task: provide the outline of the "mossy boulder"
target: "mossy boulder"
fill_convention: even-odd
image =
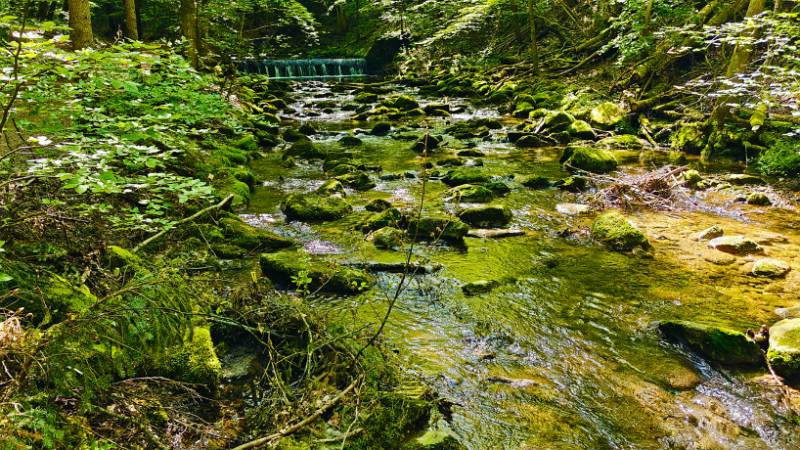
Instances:
[[[544,118],[544,126],[550,133],[555,132],[566,131],[575,120],[575,118],[570,114],[564,111],[553,111]]]
[[[451,432],[440,430],[429,430],[402,447],[402,450],[466,450],[467,447],[460,443]]]
[[[361,92],[355,96],[354,101],[362,104],[373,103],[377,102],[379,98],[377,94],[369,92]]]
[[[726,328],[687,321],[670,321],[659,322],[658,328],[665,337],[671,340],[683,342],[706,358],[717,363],[727,365],[760,365],[763,360],[762,352],[757,343],[747,337],[744,333]]]
[[[480,228],[493,228],[502,227],[510,223],[513,217],[511,210],[507,206],[493,205],[483,206],[465,209],[459,212],[458,217],[464,222],[470,225]]]
[[[290,247],[294,245],[293,241],[266,230],[252,226],[238,219],[231,217],[222,218],[220,223],[229,242],[239,247],[249,250],[276,250]]]
[[[246,183],[241,181],[236,178],[232,171],[228,170],[223,170],[216,175],[211,183],[220,198],[224,198],[233,194],[233,199],[230,206],[237,207],[243,206],[249,203],[251,193],[250,188]]]
[[[766,278],[779,278],[785,276],[791,269],[788,263],[784,262],[784,261],[772,258],[763,258],[754,262],[752,270],[754,276]]]
[[[758,185],[762,185],[766,184],[763,178],[754,175],[738,173],[739,174],[727,174],[722,177],[722,181],[730,183],[732,185],[739,186]]]
[[[423,152],[432,153],[438,148],[442,142],[442,138],[438,136],[430,135],[426,135],[421,137],[412,145],[411,149],[416,152],[421,153]]]
[[[732,236],[722,236],[712,239],[708,244],[709,247],[723,252],[738,255],[744,255],[762,252],[761,247],[753,240],[744,236],[738,235]]]
[[[234,146],[239,149],[244,150],[249,152],[258,150],[259,146],[257,141],[254,135],[249,133],[244,135],[240,138],[234,142]]]
[[[512,142],[518,147],[523,148],[535,148],[552,146],[557,144],[557,141],[550,137],[538,134],[526,133],[520,133],[520,136],[516,136],[512,133],[509,133],[509,140],[514,139]]]
[[[751,205],[760,206],[768,206],[772,204],[770,198],[766,194],[759,192],[754,192],[747,196],[746,202]]]
[[[110,267],[117,268],[128,268],[134,270],[142,266],[143,260],[137,255],[129,250],[119,246],[111,245],[106,248],[106,259]]]
[[[375,280],[365,271],[341,265],[337,263],[313,257],[302,251],[286,251],[277,253],[261,254],[259,261],[262,274],[277,284],[286,287],[295,288],[298,280],[305,278],[309,280],[307,286],[310,290],[344,294],[354,294],[369,289]]]
[[[403,111],[413,110],[419,108],[419,104],[417,100],[412,97],[408,95],[398,95],[384,100],[382,104],[390,108],[396,108]]]
[[[367,191],[375,187],[377,185],[368,174],[359,170],[339,176],[336,179],[346,186],[359,191]]]
[[[405,234],[402,230],[392,227],[385,227],[377,230],[370,235],[370,239],[376,248],[381,249],[392,249],[401,248]]]
[[[222,376],[222,368],[214,347],[209,326],[195,326],[185,338],[183,344],[166,349],[163,355],[151,363],[152,367],[146,371],[152,373],[189,383],[196,383],[212,387],[219,383]]]
[[[539,175],[530,176],[524,177],[520,179],[520,184],[527,188],[536,189],[546,189],[551,187],[552,185],[551,181],[547,177]]]
[[[625,252],[630,251],[638,247],[649,248],[649,242],[643,233],[637,228],[629,222],[627,218],[618,211],[612,211],[601,214],[593,223],[591,229],[591,234],[594,239],[612,250]]]
[[[648,144],[643,140],[634,135],[626,134],[610,136],[598,141],[595,145],[603,148],[617,150],[641,150]]]
[[[692,169],[682,172],[681,176],[684,180],[689,186],[696,186],[703,181],[703,178],[699,171]]]
[[[511,188],[506,182],[500,181],[495,180],[482,183],[481,185],[492,192],[496,197],[501,197],[507,195],[511,192]]]
[[[596,125],[607,129],[615,126],[621,123],[625,117],[625,111],[618,105],[611,102],[603,102],[591,109],[589,113],[589,120]]]
[[[488,182],[491,177],[482,169],[474,167],[460,167],[449,171],[443,178],[442,181],[449,186],[453,187],[466,184],[478,184]]]
[[[451,189],[447,193],[448,199],[455,201],[469,203],[486,203],[491,202],[494,198],[493,192],[485,187],[477,185],[465,184],[466,185],[461,185]]]
[[[322,159],[325,157],[325,153],[314,144],[311,140],[305,138],[295,142],[288,148],[284,154],[284,158],[289,157],[293,157],[307,159]]]
[[[371,128],[370,134],[376,136],[385,136],[389,134],[392,128],[391,124],[388,122],[378,122]]]
[[[384,199],[374,199],[365,205],[365,210],[373,212],[382,212],[391,208],[392,208],[392,204],[388,201]]]
[[[698,154],[702,151],[706,144],[706,138],[705,125],[698,123],[685,123],[680,125],[677,131],[670,136],[670,144],[672,149],[685,153],[694,154]]]
[[[501,284],[497,281],[493,280],[479,280],[462,285],[461,289],[465,296],[474,296],[487,293],[497,288]]]
[[[594,173],[607,173],[613,171],[617,168],[617,161],[613,153],[607,150],[593,147],[567,147],[561,157],[561,162],[568,168],[578,169]]]
[[[340,180],[336,179],[329,179],[324,182],[317,188],[315,192],[319,194],[325,196],[338,195],[345,196],[345,189],[344,185]]]
[[[769,348],[767,352],[767,358],[770,364],[776,373],[784,377],[794,383],[800,381],[800,318],[794,318],[792,319],[785,319],[778,322],[769,329]]]
[[[346,135],[339,139],[338,143],[345,147],[357,147],[363,145],[363,141],[355,136],[350,135]]]
[[[416,240],[429,241],[440,239],[444,241],[455,242],[461,242],[468,232],[469,228],[466,224],[459,219],[454,217],[442,216],[435,215],[409,219],[407,231],[408,236]]]
[[[567,131],[570,136],[580,139],[594,139],[596,135],[593,129],[590,124],[582,120],[576,120],[568,127]]]
[[[585,177],[572,176],[561,179],[560,179],[553,183],[553,186],[559,189],[564,190],[570,192],[580,192],[587,189],[589,184]]]
[[[403,222],[403,217],[400,211],[396,208],[391,207],[383,211],[373,214],[366,218],[360,223],[359,228],[364,231],[375,231],[381,228],[388,227],[399,227]]]
[[[347,215],[352,212],[352,207],[348,202],[340,197],[334,196],[326,196],[315,193],[295,193],[288,196],[281,202],[281,209],[288,219],[291,220],[314,222],[337,220]]]

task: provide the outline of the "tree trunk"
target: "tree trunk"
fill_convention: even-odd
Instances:
[[[139,40],[139,35],[135,0],[123,0],[125,35],[128,38],[132,40]]]
[[[537,37],[537,32],[535,22],[535,0],[528,0],[527,7],[530,36],[530,46],[531,62],[535,73],[539,73],[539,57]]]
[[[88,47],[93,43],[93,38],[89,0],[67,0],[69,15],[70,39],[74,50],[79,50]]]
[[[144,0],[134,0],[135,9],[136,15],[137,30],[140,39],[143,39],[144,31],[142,24],[142,4]]]
[[[187,55],[192,66],[196,68],[199,66],[199,43],[197,15],[197,6],[195,0],[181,0],[180,9],[180,19],[181,31],[188,43],[189,47]]]

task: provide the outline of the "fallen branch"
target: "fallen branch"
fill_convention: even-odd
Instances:
[[[231,450],[244,450],[271,443],[283,437],[287,436],[296,432],[317,419],[328,410],[340,401],[351,391],[355,388],[357,384],[361,381],[361,377],[359,377],[328,402],[318,409],[312,414],[296,424],[289,426],[271,435],[256,439],[236,447]]]
[[[234,194],[230,194],[218,204],[210,206],[202,210],[201,210],[189,217],[176,222],[172,227],[160,231],[133,248],[133,253],[136,253],[143,248],[155,240],[163,236],[163,235],[179,226],[192,221],[205,214],[211,211],[223,208],[224,206],[234,198]]]

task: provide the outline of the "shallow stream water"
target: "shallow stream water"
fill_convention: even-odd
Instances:
[[[791,198],[782,203],[786,208],[756,207],[734,202],[735,195],[696,194],[697,203],[708,206],[683,213],[639,212],[629,216],[646,234],[654,247],[654,252],[628,255],[611,252],[591,243],[585,233],[594,215],[562,215],[556,205],[581,201],[574,194],[557,190],[529,190],[515,182],[515,175],[567,176],[558,163],[560,149],[518,149],[505,141],[503,129],[482,140],[462,141],[447,137],[445,148],[454,151],[472,146],[484,153],[483,169],[513,187],[511,194],[496,201],[511,207],[515,216],[510,227],[525,232],[520,236],[496,239],[467,237],[465,246],[417,245],[414,257],[443,265],[441,272],[415,276],[402,293],[386,329],[383,344],[397,352],[410,374],[416,375],[453,406],[452,430],[471,449],[609,448],[800,449],[800,427],[787,419],[781,392],[763,371],[730,370],[712,366],[692,353],[661,340],[653,325],[657,320],[679,318],[719,323],[739,330],[777,321],[777,309],[800,305],[800,272],[794,269],[785,279],[764,281],[747,275],[752,259],[719,254],[692,236],[712,224],[720,224],[728,234],[744,234],[760,240],[769,256],[777,257],[800,269],[800,223]],[[311,190],[326,179],[320,163],[300,163],[287,170],[277,152],[255,163],[256,175],[265,182],[256,192],[245,219],[301,241],[308,251],[348,262],[401,262],[403,252],[376,250],[354,226],[363,215],[363,207],[370,199],[385,198],[401,209],[418,205],[423,184],[419,177],[423,161],[406,140],[358,134],[365,144],[351,150],[363,162],[382,166],[382,174],[401,173],[398,179],[380,180],[381,173],[371,173],[379,185],[368,192],[347,191],[357,212],[339,221],[320,224],[286,223],[278,207],[282,197],[291,192]],[[320,130],[312,139],[323,148],[341,148],[337,140],[360,124],[350,121],[352,112],[320,105],[352,103],[350,88],[332,83],[305,82],[294,85],[294,119]],[[320,308],[328,308],[356,327],[381,320],[400,275],[381,274],[377,287],[358,297],[319,301]],[[441,133],[446,124],[479,116],[500,118],[509,129],[514,121],[451,98],[446,102],[465,107],[450,118],[422,121],[434,133]],[[434,179],[425,184],[425,212],[453,211],[459,206],[443,200],[447,187]],[[501,286],[487,294],[465,297],[459,286],[477,280],[497,280]],[[621,170],[638,171],[643,169],[635,158]],[[433,162],[450,154],[446,151],[428,158]]]

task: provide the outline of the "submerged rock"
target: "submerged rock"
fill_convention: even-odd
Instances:
[[[501,284],[497,281],[493,280],[480,280],[473,282],[467,283],[461,286],[462,293],[467,296],[474,296],[490,292],[499,286]]]
[[[685,342],[691,348],[710,360],[724,365],[760,365],[763,360],[762,352],[758,344],[747,337],[744,333],[726,328],[685,321],[663,321],[657,326],[663,335],[669,339]]]
[[[309,139],[305,138],[295,142],[292,146],[288,148],[284,154],[284,157],[294,157],[307,159],[324,158],[326,154],[321,150]]]
[[[384,227],[379,229],[370,235],[370,239],[376,248],[381,249],[392,249],[399,248],[403,245],[404,232],[394,227]]]
[[[553,185],[548,178],[544,176],[530,176],[521,179],[520,184],[528,188],[535,189],[545,189],[549,188]]]
[[[785,319],[778,322],[769,329],[769,348],[767,352],[767,358],[776,373],[788,379],[793,382],[800,380],[800,319],[797,318],[793,319]]]
[[[781,260],[770,258],[758,259],[753,265],[752,272],[753,276],[769,278],[777,278],[785,276],[791,269],[788,263]]]
[[[354,294],[370,288],[374,281],[370,275],[365,271],[345,266],[329,261],[313,257],[302,251],[287,251],[278,253],[262,254],[259,261],[262,273],[272,281],[286,287],[295,288],[304,278],[307,282],[307,286],[303,285],[311,290],[347,294]]]
[[[617,161],[613,153],[607,150],[590,147],[567,147],[562,155],[561,160],[562,164],[569,168],[573,168],[595,173],[607,173],[613,171],[617,168]]]
[[[506,206],[492,205],[465,209],[458,214],[459,218],[466,223],[473,226],[481,228],[497,228],[502,227],[511,222],[513,215],[510,209]]]
[[[712,239],[708,244],[709,247],[723,252],[738,255],[744,255],[761,252],[761,247],[752,239],[739,235],[735,236],[723,236]]]
[[[352,212],[352,208],[349,203],[340,197],[332,196],[326,196],[315,193],[295,193],[286,197],[281,204],[281,209],[289,220],[310,221],[308,222],[337,220]]]
[[[749,185],[762,185],[766,182],[761,178],[753,175],[745,174],[729,174],[722,177],[722,181],[730,183],[732,185],[738,186]]]
[[[617,211],[609,211],[599,216],[592,225],[591,230],[591,234],[594,239],[602,243],[609,248],[616,251],[630,251],[638,247],[649,248],[650,244],[644,234],[637,228],[630,223],[627,218]]]
[[[451,242],[461,242],[469,230],[468,226],[458,218],[443,216],[426,216],[421,218],[414,218],[410,219],[407,231],[408,236],[417,240],[430,241],[439,239]]]
[[[464,184],[451,189],[447,192],[448,200],[451,200],[459,202],[472,203],[486,203],[490,202],[494,199],[494,195],[492,191],[482,186],[468,184]]]
[[[604,102],[591,109],[589,116],[590,121],[595,124],[602,127],[609,128],[619,124],[625,118],[625,113],[623,109],[615,103],[609,102]]]

